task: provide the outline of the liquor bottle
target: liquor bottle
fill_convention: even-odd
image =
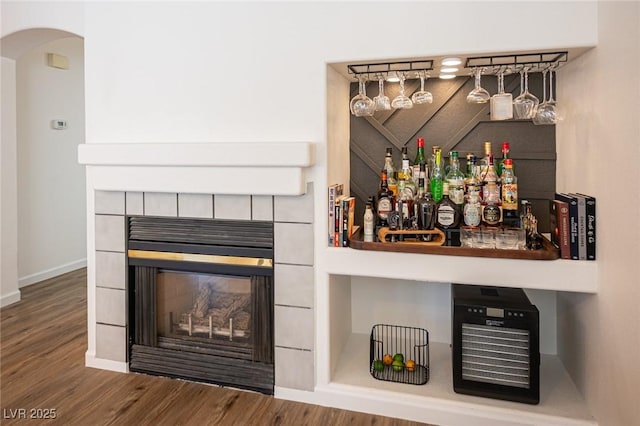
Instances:
[[[479,226],[481,222],[481,218],[482,208],[479,197],[479,191],[473,191],[468,194],[466,203],[463,210],[463,221],[466,226],[471,226],[475,227]]]
[[[413,170],[410,164],[407,151],[407,147],[402,147],[402,157],[401,170],[398,174],[398,180],[404,177],[405,183],[405,190],[408,196],[412,199],[415,197],[416,192],[416,188],[413,177]],[[399,197],[400,193],[396,196]]]
[[[449,197],[458,207],[461,211],[464,203],[464,175],[460,170],[458,156],[458,151],[450,151],[450,167],[446,177],[446,182],[448,183]]]
[[[499,226],[502,221],[502,208],[501,203],[497,189],[497,185],[495,181],[487,183],[488,193],[487,197],[482,199],[482,223],[488,226]]]
[[[467,171],[465,179],[465,197],[468,198],[471,193],[477,193],[478,199],[480,198],[480,193],[482,189],[482,182],[478,175],[477,161],[477,157],[473,154],[467,154]]]
[[[420,230],[434,230],[436,219],[437,205],[432,198],[426,183],[426,166],[424,162],[419,164],[420,170],[418,182],[418,195],[414,204],[415,214],[417,218],[417,225]],[[422,241],[432,241],[432,234],[421,235]]]
[[[513,226],[517,226],[519,222],[518,201],[518,190],[517,179],[513,170],[513,160],[509,158],[504,160],[504,168],[501,177],[501,189],[502,199],[503,219],[503,223]]]
[[[437,205],[436,224],[437,227],[445,230],[459,227],[461,219],[461,213],[457,206],[449,197],[449,193],[448,182],[443,182],[443,197]]]
[[[501,177],[503,172],[505,160],[510,158],[509,154],[510,150],[510,146],[509,142],[503,142],[502,145],[502,158],[498,163],[496,166],[496,171],[500,180]],[[515,173],[515,168],[514,171]]]
[[[363,220],[364,224],[364,242],[374,242],[374,216],[371,202],[367,202],[366,206]]]
[[[393,192],[394,196],[398,195],[397,194],[397,183],[396,176],[397,176],[395,168],[393,164],[392,153],[392,148],[386,148],[385,162],[383,168],[386,170],[389,189]]]
[[[433,163],[433,167],[431,170],[430,187],[432,196],[435,202],[437,203],[442,199],[443,195],[443,189],[444,175],[442,166],[441,155],[441,151],[439,147],[435,152]]]
[[[405,227],[409,226],[412,216],[414,210],[413,209],[414,198],[413,191],[407,188],[408,181],[402,175],[398,182],[398,197],[396,198],[395,209],[400,215],[400,229],[404,229]]]
[[[413,173],[414,183],[417,188],[418,186],[418,182],[420,170],[420,164],[426,162],[426,159],[424,153],[424,138],[420,137],[417,140],[417,149],[416,156],[413,163]]]
[[[493,154],[489,153],[487,164],[483,169],[481,177],[483,186],[482,196],[483,200],[489,197],[489,183],[494,183],[495,185],[491,187],[498,199],[500,195],[498,184],[497,186],[498,176],[496,170],[495,170]]]
[[[383,169],[381,173],[381,184],[376,199],[377,200],[376,209],[379,225],[383,227],[388,226],[388,214],[393,210],[394,202],[394,196],[388,185],[388,179],[386,170]]]
[[[441,150],[440,146],[436,145],[435,145],[431,148],[432,152],[431,155],[429,159],[429,162],[427,166],[427,178],[430,179],[433,173],[436,155],[437,150]]]
[[[484,145],[484,155],[482,159],[480,160],[479,164],[481,171],[481,175],[484,168],[488,167],[489,161],[489,155],[492,154],[492,142],[488,141],[485,141],[483,147]]]

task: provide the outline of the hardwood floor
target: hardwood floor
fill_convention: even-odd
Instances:
[[[84,367],[84,357],[86,350],[86,270],[82,269],[22,289],[22,301],[1,310],[0,325],[0,407],[2,411],[0,421],[4,425],[20,424],[109,425],[397,425],[415,425],[419,423],[282,400],[260,394],[159,377],[136,374],[125,374]],[[30,418],[51,415],[55,409],[55,419],[46,420]]]

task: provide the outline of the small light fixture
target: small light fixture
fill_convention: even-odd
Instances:
[[[441,70],[440,71],[444,73],[454,73],[458,71],[458,68],[456,67],[444,67],[446,68],[441,68]]]
[[[454,74],[441,73],[439,76],[440,79],[452,79],[456,77],[456,75]]]
[[[400,80],[400,78],[397,73],[392,71],[393,72],[389,72],[386,79],[387,82],[393,82],[393,83],[401,81]]]
[[[462,59],[458,57],[450,57],[442,59],[441,64],[444,66],[454,66],[459,65],[462,63]]]

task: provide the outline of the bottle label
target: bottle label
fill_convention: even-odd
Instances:
[[[500,206],[496,205],[486,205],[482,210],[482,217],[485,223],[489,225],[496,225],[500,223],[501,217],[501,211]]]
[[[455,219],[455,211],[452,207],[447,205],[443,205],[438,208],[437,220],[438,224],[444,227],[450,226],[454,223]]]
[[[478,226],[481,221],[481,206],[478,202],[473,204],[466,204],[464,210],[464,221],[465,225],[470,226]]]
[[[377,208],[377,212],[379,217],[383,220],[387,220],[389,212],[393,211],[392,210],[392,203],[390,199],[386,197],[385,197],[378,199]]]
[[[507,184],[503,182],[502,189],[502,205],[503,209],[510,210],[518,210],[517,184],[511,183]]]
[[[454,184],[450,183],[449,186],[449,197],[455,204],[462,205],[464,202],[464,188],[462,182],[459,183],[461,184]]]

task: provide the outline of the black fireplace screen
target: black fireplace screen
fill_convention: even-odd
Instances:
[[[218,244],[221,240],[211,236],[195,244],[189,235],[200,232],[203,226],[209,231],[223,229],[224,221],[208,221],[171,219],[179,222],[180,232],[186,232],[182,243],[173,235],[170,242],[163,242],[160,228],[170,219],[144,218],[130,218],[130,232],[128,241],[130,316],[130,369],[134,371],[171,376],[256,390],[269,394],[273,394],[273,292],[272,247],[264,247],[264,239],[257,243],[263,247],[234,246]],[[224,233],[225,242],[233,241],[228,235],[238,229],[233,227]],[[144,225],[147,240],[141,240],[140,224]],[[251,231],[250,227],[243,223],[242,232]],[[264,231],[264,223],[258,223],[260,233]],[[150,233],[154,223],[162,224]]]

